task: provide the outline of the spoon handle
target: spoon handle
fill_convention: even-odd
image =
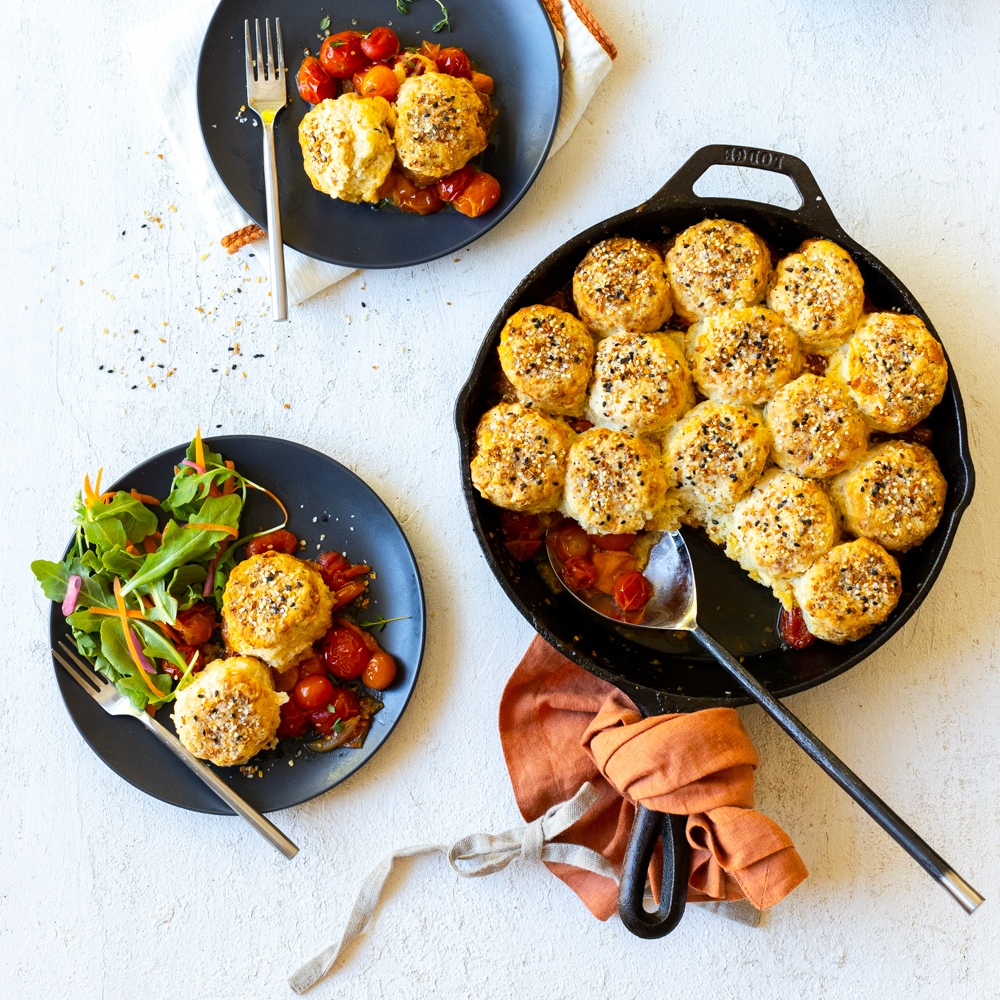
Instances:
[[[716,640],[696,625],[691,631],[694,636],[801,748],[885,830],[915,861],[950,893],[968,913],[972,913],[985,899],[958,874],[864,782],[849,768],[779,701]]]

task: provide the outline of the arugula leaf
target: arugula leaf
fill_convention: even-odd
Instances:
[[[104,571],[112,575],[126,578],[131,576],[142,566],[144,557],[139,555],[133,555],[124,551],[117,545],[109,551],[104,553],[101,558],[101,563]]]
[[[175,621],[178,610],[178,601],[169,593],[169,587],[163,578],[146,587],[140,588],[142,592],[148,594],[152,597],[154,604],[153,608],[148,608],[144,611],[145,617],[150,620],[164,622],[171,624]]]
[[[100,578],[92,576],[81,560],[70,557],[61,563],[38,560],[31,563],[31,569],[47,598],[60,603],[65,598],[68,585],[68,580],[71,575],[81,575],[81,587],[78,605],[107,607],[114,607],[115,603],[109,589]]]
[[[85,608],[68,616],[67,621],[74,631],[74,637],[79,642],[80,637],[79,633],[83,634],[99,632],[102,625],[106,619],[106,616],[94,614]]]
[[[128,542],[138,543],[157,529],[157,516],[140,501],[125,492],[119,491],[114,496],[110,504],[96,503],[88,508],[78,501],[75,506],[76,516],[74,523],[83,528],[87,541],[101,550],[109,549],[116,545],[124,549]]]
[[[131,659],[120,621],[109,617],[101,625],[101,653],[116,676],[106,672],[106,676],[113,680],[119,692],[129,698],[137,709],[143,709],[150,700],[151,693],[140,673],[140,669]],[[149,676],[152,683],[165,696],[169,694],[170,684],[170,676],[162,673]],[[142,622],[135,622],[134,625],[142,626]]]
[[[82,565],[93,572],[98,573],[103,572],[103,565],[100,558],[95,550],[87,549],[84,553],[81,559]]]
[[[100,651],[100,646],[99,635],[96,637],[86,633],[74,631],[74,639],[80,652],[84,655],[93,659],[99,655]],[[97,616],[90,616],[96,618]]]
[[[229,477],[235,477],[242,486],[242,478],[236,473],[223,467],[209,469],[203,474],[196,474],[186,466],[174,479],[170,493],[162,504],[163,509],[169,514],[180,519],[190,520],[199,517],[203,501],[208,497],[212,484],[221,487]]]
[[[147,555],[141,568],[121,590],[124,595],[164,577],[173,570],[184,564],[210,556],[219,542],[230,537],[226,532],[179,525],[171,519],[164,530],[161,546],[157,552]],[[222,524],[237,528],[242,509],[242,499],[233,494],[223,497],[206,499],[199,516],[207,523]]]

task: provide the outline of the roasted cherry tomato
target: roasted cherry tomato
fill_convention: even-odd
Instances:
[[[475,89],[480,92],[488,95],[492,95],[494,91],[494,82],[493,78],[485,74],[473,71],[471,75],[471,81]]]
[[[452,202],[465,188],[476,173],[475,168],[468,164],[438,181],[435,186],[436,193],[444,202]]]
[[[308,711],[312,711],[326,705],[334,692],[333,684],[326,676],[317,674],[305,677],[299,680],[294,689],[294,698],[301,708]]]
[[[293,692],[300,679],[301,675],[300,670],[298,666],[293,666],[283,671],[272,670],[273,681],[275,690],[281,692],[289,693]]]
[[[267,551],[275,551],[290,555],[295,553],[299,547],[298,540],[295,535],[284,529],[279,529],[251,540],[246,546],[246,553],[249,558]]]
[[[334,693],[328,704],[309,713],[309,718],[314,728],[325,736],[332,733],[338,720],[345,720],[358,715],[358,701],[352,691],[338,688],[334,689]]]
[[[302,62],[297,75],[297,84],[300,96],[309,103],[315,105],[326,99],[336,98],[338,94],[338,85],[323,68],[318,59],[312,56],[307,56]]]
[[[808,647],[815,641],[815,636],[807,629],[801,609],[797,606],[789,612],[784,607],[780,610],[778,628],[780,637],[785,644],[795,649],[802,649]]]
[[[363,97],[382,97],[389,101],[395,101],[398,90],[398,80],[392,69],[385,65],[375,64],[355,73],[352,81],[356,92]]]
[[[388,197],[393,204],[405,211],[422,215],[432,214],[440,210],[444,204],[435,192],[433,187],[420,189],[403,175],[398,174],[392,192]]]
[[[293,697],[280,707],[280,721],[277,733],[279,738],[303,736],[309,725],[309,714],[301,708]]]
[[[634,570],[623,574],[615,580],[613,592],[613,596],[616,603],[623,611],[633,611],[644,607],[653,594],[652,588],[643,575]]]
[[[198,651],[197,647],[181,642],[175,642],[174,646],[184,660],[186,664],[190,664],[193,654]],[[163,661],[163,669],[178,681],[184,672],[169,664],[168,661]],[[204,656],[199,656],[198,660],[195,664],[192,670],[193,675],[199,672],[205,667],[207,662]],[[176,669],[177,673],[173,673]]]
[[[191,647],[197,647],[209,641],[216,628],[216,610],[208,604],[203,602],[199,602],[188,609],[178,612],[174,628],[181,636],[184,643]]]
[[[328,587],[332,590],[340,589],[350,578],[345,575],[351,568],[350,562],[339,552],[322,552],[315,561]]]
[[[580,557],[570,559],[563,563],[563,578],[567,586],[575,590],[589,589],[595,585],[598,575],[598,569],[590,559]]]
[[[355,31],[344,31],[328,36],[323,42],[319,55],[319,60],[323,68],[330,77],[337,79],[347,79],[370,59],[361,48],[362,34]]]
[[[464,189],[452,203],[459,212],[469,217],[477,217],[489,210],[496,204],[500,197],[501,192],[499,182],[491,175],[480,171],[469,182]]]
[[[902,439],[910,443],[922,445],[929,447],[933,441],[933,431],[923,423],[919,423],[901,435]]]
[[[323,644],[323,655],[328,670],[335,676],[345,679],[357,678],[364,670],[371,656],[365,643],[349,628],[334,628],[328,632]]]
[[[595,534],[589,536],[590,540],[599,548],[606,551],[623,551],[629,548],[631,544],[635,541],[636,534],[632,533],[625,533],[621,534]]]
[[[374,62],[390,58],[399,52],[399,41],[393,30],[387,27],[379,26],[374,29],[360,41],[360,45],[367,58]]]
[[[509,537],[532,535],[540,535],[541,529],[538,515],[505,511],[501,516],[501,524],[505,534]]]
[[[326,671],[326,665],[321,655],[313,654],[299,662],[296,668],[300,677],[304,677],[314,675],[325,675]]]
[[[369,660],[362,675],[362,681],[367,687],[377,690],[383,690],[389,686],[395,678],[397,670],[395,661],[390,654],[380,650],[373,655]]]
[[[471,80],[472,75],[471,64],[468,56],[461,48],[453,47],[446,47],[440,49],[434,58],[440,72],[455,77],[460,77]]]
[[[542,544],[541,538],[532,538],[524,536],[509,538],[506,542],[506,547],[515,561],[523,562],[532,559]]]
[[[554,536],[554,550],[559,560],[564,563],[573,558],[580,558],[588,556],[591,548],[590,540],[583,528],[576,524],[570,523],[559,529]]]

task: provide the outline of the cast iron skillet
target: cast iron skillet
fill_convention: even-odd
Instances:
[[[323,0],[269,0],[265,3],[221,0],[208,28],[198,62],[197,103],[202,133],[212,162],[232,196],[255,222],[267,228],[260,129],[253,112],[238,113],[246,103],[244,19],[280,18],[288,81],[288,105],[277,115],[275,135],[283,239],[286,245],[314,258],[349,267],[366,268],[408,267],[445,256],[469,245],[503,219],[526,193],[545,161],[558,123],[561,102],[562,68],[553,28],[539,0],[506,0],[492,4],[473,0],[449,0],[447,7],[453,31],[432,32],[431,27],[442,15],[432,0],[412,4],[409,17],[399,13],[392,0],[339,0],[335,5]],[[494,104],[499,112],[486,151],[474,162],[499,180],[503,194],[494,209],[472,220],[449,208],[429,217],[337,201],[314,189],[304,169],[296,130],[309,107],[298,95],[295,79],[306,46],[316,55],[321,44],[319,22],[328,14],[331,32],[365,30],[390,23],[404,46],[419,46],[422,40],[464,48],[496,82]]]
[[[849,237],[838,223],[805,163],[789,154],[737,146],[711,145],[698,150],[651,199],[635,208],[596,225],[570,240],[534,268],[508,299],[490,327],[456,407],[463,486],[474,529],[490,567],[509,598],[540,635],[570,660],[624,691],[646,715],[743,705],[748,701],[719,666],[682,634],[648,635],[591,615],[567,595],[553,596],[531,563],[514,563],[504,545],[499,510],[484,500],[472,485],[469,469],[478,418],[496,402],[497,348],[504,321],[520,307],[540,303],[569,282],[576,266],[592,244],[619,234],[658,242],[709,216],[742,221],[780,250],[794,251],[804,239],[820,237],[834,241],[850,253],[860,269],[873,305],[919,316],[936,337],[932,323],[912,294],[884,264]],[[776,634],[778,602],[700,534],[684,528],[697,577],[700,623],[733,653],[745,657],[746,666],[778,697],[806,690],[847,670],[885,643],[912,615],[937,579],[975,485],[962,399],[951,368],[945,396],[926,422],[934,433],[933,450],[949,483],[944,512],[937,530],[924,544],[901,559],[903,594],[889,621],[858,642],[841,647],[822,642],[798,651],[781,646]],[[669,890],[666,880],[658,914],[642,911],[641,891],[648,860],[664,819],[639,808],[624,866],[619,911],[630,930],[642,936],[659,936],[673,928],[683,911],[686,871]],[[749,201],[697,197],[692,185],[715,164],[749,166],[790,176],[803,200],[796,211]],[[680,868],[687,843],[675,823],[672,837],[664,837],[664,866],[670,868],[673,853]]]

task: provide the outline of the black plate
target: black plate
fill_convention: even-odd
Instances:
[[[403,531],[385,504],[363,481],[335,460],[302,445],[272,438],[239,435],[214,438],[205,443],[234,463],[241,474],[278,495],[289,511],[288,529],[307,542],[306,554],[331,549],[345,551],[353,561],[371,563],[376,573],[368,611],[390,617],[410,616],[408,620],[390,623],[378,636],[379,642],[398,661],[397,679],[382,695],[385,708],[375,716],[364,747],[319,754],[298,746],[289,753],[287,741],[253,759],[265,776],[247,778],[235,767],[214,769],[247,801],[262,813],[281,809],[318,797],[357,771],[386,741],[405,709],[416,683],[425,641],[425,607],[419,571]],[[56,678],[71,717],[87,743],[112,770],[139,789],[166,802],[202,813],[231,814],[230,810],[175,757],[132,718],[108,716],[61,667],[54,663]],[[133,469],[108,489],[131,489],[161,498],[168,491],[174,467],[184,458],[186,444],[162,453]],[[281,523],[275,503],[258,491],[249,491],[240,527],[246,532]],[[53,602],[50,627],[52,645],[69,634],[59,606]],[[158,719],[173,732],[168,709],[158,711]]]
[[[717,145],[699,150],[648,202],[593,227],[569,241],[534,268],[507,301],[490,328],[456,407],[464,490],[474,529],[494,574],[513,603],[538,632],[568,658],[627,692],[646,712],[689,711],[712,706],[747,704],[748,698],[735,690],[733,680],[683,633],[629,629],[593,615],[567,594],[553,596],[531,563],[515,563],[504,547],[499,510],[481,498],[470,480],[469,463],[478,419],[496,400],[497,347],[504,322],[518,308],[541,302],[572,279],[573,270],[591,245],[616,234],[660,241],[709,216],[742,221],[778,248],[791,252],[806,238],[830,238],[851,253],[861,271],[874,306],[918,315],[934,333],[930,320],[914,297],[888,268],[843,232],[806,165],[795,157],[771,151]],[[699,623],[738,656],[745,656],[747,667],[777,695],[787,695],[818,685],[860,662],[898,631],[924,599],[938,575],[975,486],[963,406],[953,369],[944,397],[927,422],[934,433],[933,448],[949,484],[942,520],[930,539],[901,559],[903,594],[891,619],[860,641],[839,647],[820,641],[801,652],[781,647],[776,636],[777,601],[700,533],[686,530],[698,585]],[[803,205],[795,212],[755,202],[696,197],[692,185],[714,164],[753,166],[790,175],[802,196]]]
[[[563,77],[554,32],[539,0],[507,0],[485,3],[480,0],[449,0],[447,7],[454,31],[434,34],[430,28],[441,16],[434,0],[414,0],[409,16],[397,12],[393,0],[340,0],[336,3],[276,0],[260,5],[239,0],[222,0],[213,16],[202,47],[198,73],[197,98],[201,127],[210,156],[226,187],[248,215],[266,229],[261,127],[253,125],[254,113],[237,114],[246,101],[244,41],[244,19],[281,18],[290,103],[278,115],[275,134],[283,241],[311,257],[350,267],[389,268],[410,266],[439,258],[466,246],[497,224],[525,194],[545,160],[558,122]],[[298,96],[294,80],[306,46],[316,54],[320,21],[327,14],[331,19],[330,32],[353,29],[367,31],[391,21],[402,46],[418,45],[424,40],[463,47],[497,83],[493,102],[499,113],[481,167],[498,178],[502,193],[499,204],[479,218],[470,219],[449,208],[429,217],[337,201],[314,189],[304,170],[296,130],[309,105]]]

